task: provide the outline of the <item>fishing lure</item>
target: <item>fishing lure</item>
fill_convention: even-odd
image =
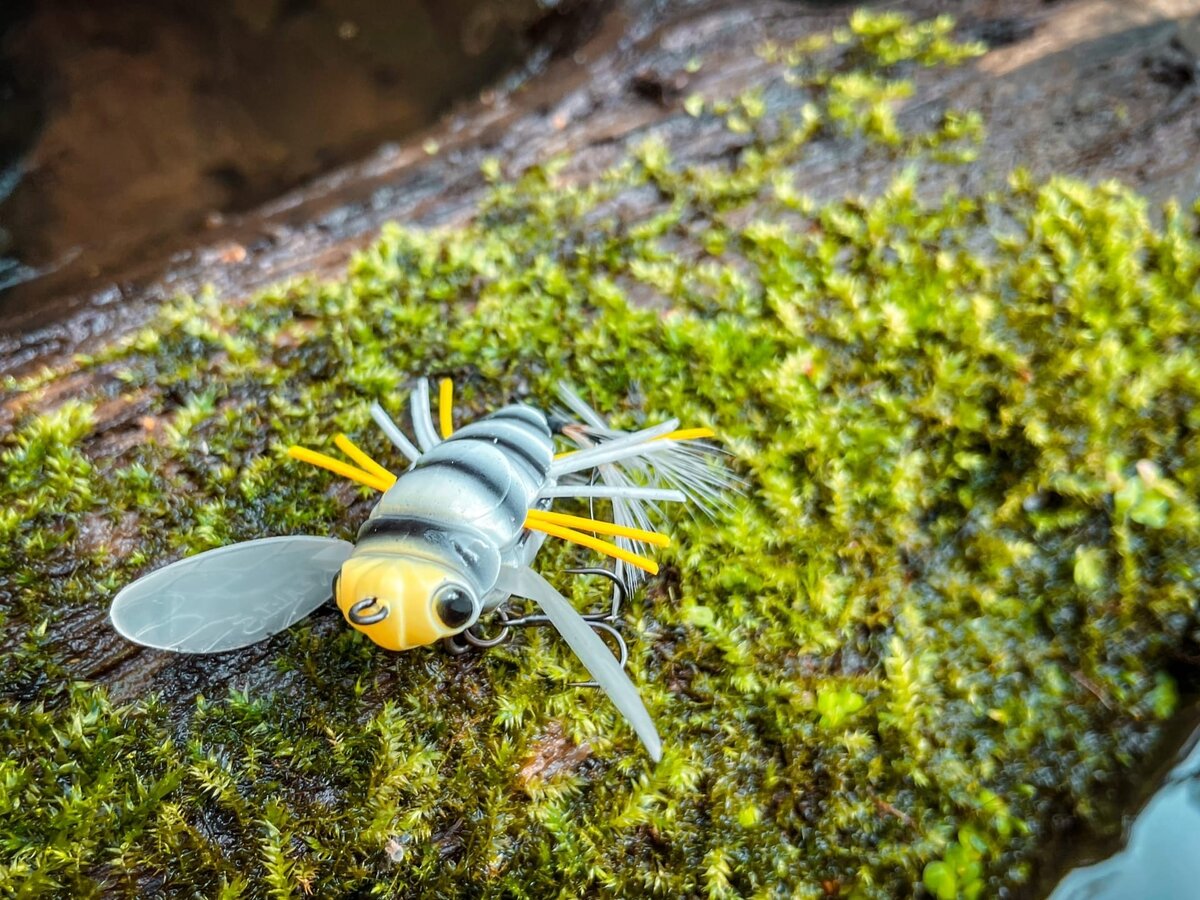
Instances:
[[[615,627],[620,603],[645,575],[658,573],[648,548],[670,545],[667,536],[650,529],[650,517],[662,513],[659,504],[691,501],[709,512],[722,503],[734,479],[716,460],[717,448],[697,440],[712,436],[711,429],[680,429],[676,419],[632,433],[613,429],[568,386],[559,385],[564,408],[549,415],[527,404],[511,404],[455,431],[452,422],[452,382],[440,383],[440,436],[434,427],[428,381],[420,379],[410,401],[415,445],[376,402],[370,416],[410,465],[397,477],[341,434],[334,441],[352,464],[303,447],[289,447],[289,455],[378,490],[382,495],[352,543],[327,537],[300,535],[252,540],[200,553],[149,573],[118,592],[109,612],[114,628],[130,640],[151,647],[185,653],[215,653],[244,647],[290,627],[333,597],[348,623],[385,649],[397,651],[442,642],[456,652],[498,644],[522,625],[553,625],[630,724],[656,762],[661,757],[661,741],[638,692],[624,671],[626,647]],[[531,565],[548,536],[567,541],[615,559],[615,569],[574,569],[569,572],[605,575],[615,583],[610,611],[583,616]],[[554,503],[569,499],[610,501],[612,521],[552,511]],[[513,596],[534,601],[544,615],[512,616],[506,606]],[[488,638],[480,618],[494,612],[501,631]],[[575,443],[575,450],[555,454],[555,433]],[[618,641],[620,660],[606,647],[598,631]]]

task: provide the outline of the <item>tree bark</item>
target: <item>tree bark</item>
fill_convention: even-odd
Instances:
[[[787,2],[720,0],[702,5],[675,4],[646,14],[618,8],[576,54],[552,62],[541,75],[512,93],[489,93],[454,112],[432,130],[330,175],[241,219],[212,244],[196,248],[185,262],[157,272],[152,267],[89,294],[65,299],[49,313],[62,318],[45,325],[34,312],[2,323],[8,333],[0,339],[0,373],[19,374],[51,367],[54,377],[33,395],[9,392],[0,405],[0,425],[6,429],[27,413],[51,411],[69,398],[94,391],[111,375],[105,367],[79,368],[71,354],[89,353],[147,323],[163,298],[209,286],[231,304],[270,284],[296,275],[333,278],[388,220],[416,226],[448,225],[469,219],[489,185],[480,167],[494,157],[507,177],[552,157],[569,157],[560,177],[584,182],[626,155],[631,145],[656,134],[669,138],[675,154],[692,163],[719,162],[739,150],[741,135],[705,127],[683,109],[687,95],[732,96],[765,79],[769,66],[755,51],[767,39],[781,44],[838,26],[848,12]],[[1163,0],[1135,8],[1107,0],[1088,0],[1049,7],[1035,0],[1014,3],[913,1],[898,5],[918,17],[956,10],[962,32],[992,42],[991,50],[970,66],[931,74],[907,116],[933,115],[949,107],[981,109],[989,121],[990,136],[977,163],[954,171],[971,186],[998,182],[1019,164],[1040,175],[1058,172],[1094,179],[1118,177],[1155,197],[1198,192],[1200,165],[1191,150],[1200,124],[1200,99],[1188,37],[1200,0]],[[117,699],[137,697],[152,687],[167,697],[189,697],[202,669],[205,683],[272,679],[263,645],[227,658],[182,659],[139,651],[90,614],[57,623],[55,638],[76,649],[80,673],[108,683]],[[797,186],[820,199],[869,190],[884,184],[890,170],[882,163],[855,164],[814,155],[796,169]],[[149,406],[135,398],[117,398],[97,408],[92,436],[102,451],[121,453]],[[98,517],[82,530],[82,539],[115,548],[134,540]],[[660,201],[651,191],[624,200],[639,214]],[[691,59],[703,59],[700,70],[688,72]],[[424,150],[430,140],[438,142],[436,155]]]
[[[687,95],[731,96],[762,79],[768,67],[755,51],[767,39],[782,43],[835,27],[849,15],[845,6],[776,0],[718,0],[710,3],[624,4],[606,13],[595,33],[572,54],[552,60],[541,74],[512,91],[489,91],[450,112],[438,125],[226,223],[211,240],[167,262],[154,260],[79,295],[61,297],[39,309],[0,313],[0,375],[52,366],[70,375],[70,354],[88,351],[147,322],[163,299],[209,286],[230,303],[272,283],[305,273],[332,278],[387,220],[418,226],[451,224],[469,218],[487,186],[479,166],[494,157],[508,176],[554,156],[569,155],[565,176],[585,179],[621,157],[629,145],[655,134],[669,137],[678,154],[691,161],[719,161],[737,148],[736,136],[712,133],[682,109]],[[970,67],[930,76],[939,80],[907,114],[935,114],[950,107],[981,110],[990,126],[988,143],[965,177],[986,183],[1021,165],[1038,175],[1058,172],[1094,179],[1118,177],[1157,199],[1200,191],[1200,167],[1193,152],[1200,114],[1195,62],[1200,49],[1199,0],[1158,0],[1134,5],[1111,0],[1081,0],[1071,3],[911,0],[886,5],[922,17],[945,13],[957,15],[961,33],[988,43],[991,51]],[[881,174],[814,157],[796,170],[797,186],[822,197],[872,189]],[[701,70],[688,72],[690,59],[704,60]]]

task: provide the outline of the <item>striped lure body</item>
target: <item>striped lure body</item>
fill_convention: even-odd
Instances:
[[[390,610],[383,620],[366,625],[351,624],[388,649],[399,650],[428,644],[469,628],[483,611],[496,607],[508,596],[495,585],[502,566],[516,567],[525,564],[533,533],[523,528],[528,513],[550,481],[554,452],[553,437],[545,415],[529,406],[513,404],[459,430],[419,458],[387,490],[359,532],[355,549],[342,568],[335,600],[344,613],[367,598],[377,599],[363,608]]]
[[[455,431],[451,420],[452,393],[448,380],[441,383],[440,434],[434,428],[428,383],[422,378],[411,399],[414,444],[377,403],[370,416],[409,464],[395,475],[341,434],[333,441],[353,464],[298,446],[288,454],[378,490],[382,495],[358,533],[356,543],[303,535],[253,540],[191,556],[144,576],[118,593],[109,614],[115,628],[128,638],[151,647],[187,653],[219,652],[243,647],[290,627],[329,599],[330,593],[349,624],[386,649],[403,650],[472,635],[481,616],[494,612],[505,627],[518,622],[505,611],[512,596],[532,600],[542,611],[521,621],[553,625],[628,721],[656,760],[662,751],[658,734],[634,686],[596,632],[601,629],[625,645],[612,626],[617,614],[585,618],[532,566],[546,538],[562,539],[614,559],[614,569],[600,571],[616,581],[621,596],[658,567],[646,553],[669,544],[667,536],[651,530],[651,519],[662,515],[661,504],[691,502],[710,512],[723,504],[735,480],[716,460],[717,449],[696,439],[711,436],[708,428],[680,430],[675,419],[632,433],[613,429],[567,386],[559,386],[564,407],[551,416],[529,405],[511,404]],[[612,520],[556,511],[556,503],[605,501]],[[576,449],[555,454],[555,437],[572,442]],[[467,643],[489,645],[476,635]]]

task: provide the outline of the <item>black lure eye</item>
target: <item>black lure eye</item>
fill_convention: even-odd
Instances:
[[[452,628],[458,628],[463,626],[469,621],[474,613],[474,604],[470,594],[458,586],[450,586],[443,589],[436,595],[435,610],[438,616],[445,625]]]

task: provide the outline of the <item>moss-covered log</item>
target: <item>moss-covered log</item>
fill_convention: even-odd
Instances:
[[[211,286],[228,302],[298,274],[333,278],[388,220],[426,227],[462,223],[471,217],[488,188],[481,164],[494,157],[509,176],[552,158],[569,157],[560,178],[585,182],[618,160],[646,134],[670,134],[678,158],[694,163],[725,161],[746,145],[745,134],[715,131],[685,114],[685,102],[693,95],[733,96],[771,78],[771,66],[755,51],[766,40],[787,43],[843,24],[850,5],[826,0],[719,0],[706,4],[585,1],[558,4],[567,25],[587,19],[588,10],[610,10],[595,33],[573,53],[553,56],[537,78],[483,92],[477,102],[465,103],[429,131],[334,172],[247,215],[231,217],[198,246],[175,253],[166,262],[151,256],[115,280],[102,279],[93,291],[58,298],[32,309],[0,311],[0,374],[66,363],[75,351],[89,352],[98,340],[144,325],[162,300]],[[990,48],[977,64],[950,72],[939,69],[916,74],[921,87],[914,111],[935,117],[946,107],[984,111],[991,131],[976,165],[956,172],[953,179],[984,187],[1019,165],[1041,176],[1062,172],[1092,178],[1119,177],[1158,198],[1198,192],[1192,137],[1200,126],[1200,101],[1191,86],[1192,59],[1200,50],[1195,17],[1200,14],[1198,0],[1158,0],[1115,7],[1106,0],[1047,4],[1041,0],[907,0],[901,5],[918,19],[946,12],[959,16],[959,34]],[[796,160],[792,169],[801,188],[823,199],[882,187],[886,179],[872,159],[845,145],[833,156],[815,152]],[[628,198],[625,205],[643,215],[658,199],[648,192]],[[552,45],[570,43],[561,33]]]
[[[984,123],[978,113],[922,103],[922,91],[983,49],[954,39],[950,21],[857,15],[831,33],[761,45],[736,94],[685,83],[667,124],[591,171],[564,157],[509,177],[501,160],[482,165],[488,190],[471,215],[432,230],[391,227],[333,282],[296,281],[230,305],[211,293],[171,304],[150,324],[57,370],[9,381],[2,510],[0,885],[12,894],[179,896],[812,896],[995,895],[1027,885],[1040,848],[1067,822],[1103,823],[1110,789],[1151,753],[1177,703],[1176,676],[1194,650],[1200,543],[1200,381],[1197,222],[1175,205],[1156,215],[1127,187],[1018,173],[989,181],[973,175]],[[668,568],[628,610],[632,672],[666,739],[665,759],[652,766],[602,695],[566,688],[579,672],[560,642],[536,633],[487,655],[385,654],[327,614],[247,651],[199,660],[140,650],[112,636],[103,617],[115,590],[139,573],[185,553],[270,533],[352,534],[372,502],[367,492],[297,468],[281,452],[292,441],[320,447],[339,429],[387,459],[366,407],[378,397],[395,412],[416,375],[454,376],[461,420],[518,397],[548,405],[561,377],[628,426],[673,416],[716,427],[747,487],[731,515],[677,523]],[[869,175],[880,190],[843,198],[847,184],[813,188],[796,176],[816,160]],[[699,77],[711,62],[680,50],[678,71]],[[548,574],[584,558],[561,549],[543,561]]]

